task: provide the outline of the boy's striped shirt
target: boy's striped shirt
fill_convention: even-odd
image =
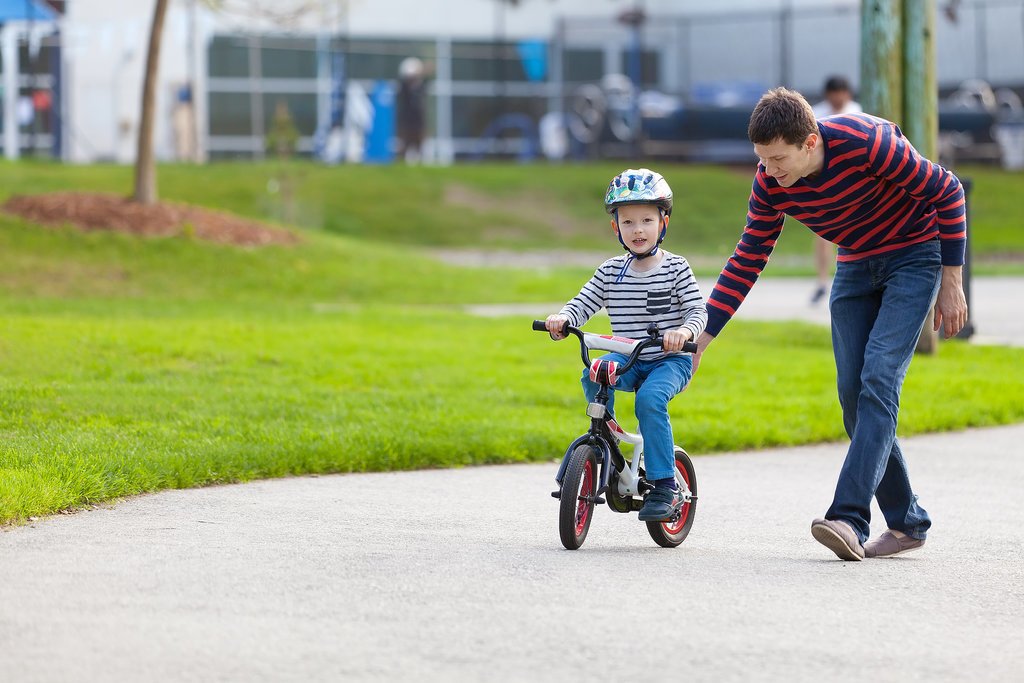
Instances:
[[[894,123],[864,113],[826,117],[817,121],[825,155],[824,168],[816,177],[799,179],[792,187],[784,188],[766,174],[764,165],[758,164],[749,201],[746,226],[735,251],[724,268],[708,300],[708,332],[716,336],[738,308],[764,268],[782,230],[785,215],[793,216],[821,237],[839,245],[838,260],[842,262],[859,260],[939,237],[943,265],[963,265],[966,240],[964,191],[955,175],[920,155]]]
[[[661,265],[649,271],[638,272],[628,268],[622,273],[629,256],[625,254],[611,259],[602,264],[577,295],[564,306],[560,313],[568,317],[571,325],[580,327],[603,307],[608,311],[613,335],[637,339],[646,337],[648,324],[654,322],[662,333],[685,326],[693,333],[693,340],[704,330],[707,320],[707,310],[697,282],[687,261],[681,256],[662,250],[664,255]],[[670,355],[658,348],[649,348],[642,352],[641,358],[645,360],[658,359]]]

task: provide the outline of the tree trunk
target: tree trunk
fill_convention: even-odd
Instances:
[[[169,0],[156,0],[150,34],[142,99],[141,112],[135,168],[134,201],[144,204],[152,204],[157,200],[156,171],[153,149],[153,134],[157,81],[163,25]]]

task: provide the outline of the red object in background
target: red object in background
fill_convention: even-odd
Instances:
[[[46,90],[35,90],[32,95],[32,100],[33,106],[36,111],[48,111],[52,105],[52,96],[50,91]]]

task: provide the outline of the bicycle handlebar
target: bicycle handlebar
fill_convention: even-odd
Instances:
[[[639,341],[630,354],[625,364],[617,370],[620,375],[629,370],[638,359],[641,352],[650,347],[663,344],[663,337],[653,322],[648,328],[648,338]],[[591,360],[589,356],[589,349],[586,344],[584,334],[580,329],[573,326],[566,322],[561,331],[563,336],[575,335],[579,340],[581,349],[581,358],[585,367],[591,367]],[[693,341],[688,341],[683,344],[682,352],[691,353],[696,353],[698,349],[697,343]],[[534,320],[532,324],[532,330],[547,332],[546,321]]]

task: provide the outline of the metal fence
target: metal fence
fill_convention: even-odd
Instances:
[[[815,100],[827,75],[846,74],[856,87],[859,77],[859,2],[795,10],[789,5],[773,10],[649,18],[637,32],[610,19],[566,17],[560,21],[545,49],[539,71],[528,63],[520,42],[499,39],[470,41],[441,38],[432,41],[388,39],[267,36],[217,36],[209,46],[207,146],[211,155],[261,154],[265,126],[276,101],[287,101],[302,135],[300,150],[312,153],[328,112],[333,79],[324,52],[344,54],[345,76],[371,90],[376,82],[394,80],[400,60],[414,55],[434,66],[429,88],[428,156],[442,162],[464,157],[513,155],[540,148],[538,126],[546,112],[573,112],[608,74],[629,74],[649,92],[648,103],[676,104],[748,108],[764,90],[780,83],[797,88]],[[971,3],[941,3],[937,28],[939,87],[948,91],[970,77],[1019,88],[1024,85],[1024,0],[983,0]],[[518,124],[502,128],[502,121],[530,121],[530,133]],[[260,65],[276,65],[276,74],[254,71]]]
[[[588,140],[603,135],[628,144],[605,151],[632,153],[643,134],[640,116],[650,110],[706,107],[717,108],[707,125],[732,125],[767,87],[785,83],[816,99],[826,75],[846,74],[856,86],[859,78],[859,2],[844,2],[796,11],[788,2],[781,9],[672,16],[652,15],[636,30],[608,18],[564,17],[542,40],[509,40],[499,32],[476,40],[297,34],[221,34],[201,38],[193,85],[201,157],[262,156],[274,110],[284,101],[299,131],[299,153],[313,154],[338,116],[338,100],[346,82],[355,82],[368,91],[395,81],[401,60],[414,55],[430,65],[426,155],[439,163],[469,157],[523,155],[540,151],[545,116],[567,127],[569,153],[585,153]],[[4,139],[21,153],[62,155],[62,139],[103,140],[87,127],[106,123],[79,124],[74,107],[87,105],[63,97],[61,36],[48,36],[41,41],[8,32],[0,58],[6,118],[21,108],[13,129],[0,119]],[[937,65],[940,88],[947,93],[966,79],[982,79],[998,86],[1024,89],[1024,0],[938,0]],[[655,151],[681,155],[691,153],[702,141],[679,139],[680,132],[663,131],[683,146],[662,144]],[[626,73],[644,94],[631,100],[620,96],[628,86],[607,76]],[[112,104],[109,127],[122,125],[123,117]],[[3,71],[12,54],[17,56],[17,73]],[[120,158],[108,151],[96,148],[94,158]],[[118,73],[108,75],[115,92]],[[99,93],[90,103],[111,98]]]

